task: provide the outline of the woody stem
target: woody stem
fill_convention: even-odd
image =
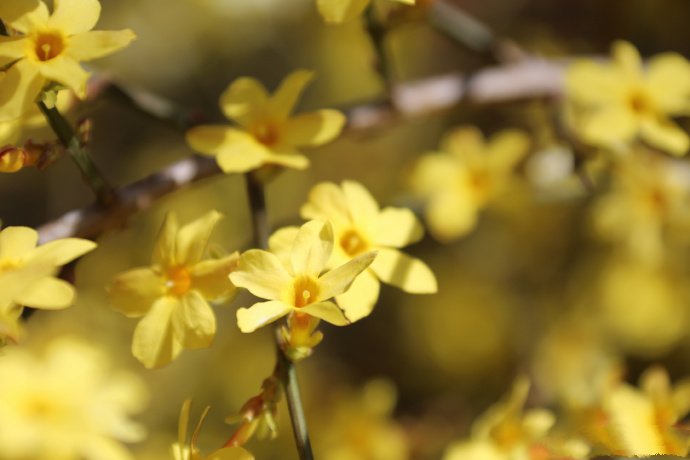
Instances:
[[[305,415],[301,400],[295,364],[286,356],[279,342],[279,332],[276,330],[276,340],[278,351],[276,369],[284,389],[288,404],[294,437],[300,460],[313,460],[313,457]],[[263,181],[256,174],[248,173],[245,177],[247,194],[250,207],[254,242],[254,246],[258,248],[267,249],[270,230],[267,219],[267,213]]]

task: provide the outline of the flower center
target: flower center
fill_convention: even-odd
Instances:
[[[294,294],[294,307],[300,308],[317,301],[319,290],[318,284],[316,282],[313,278],[306,276],[302,276],[295,279],[293,286]]]
[[[66,46],[62,35],[57,32],[44,32],[36,36],[34,40],[34,51],[36,56],[39,61],[48,61],[60,55]]]
[[[652,112],[652,105],[648,97],[643,92],[638,90],[634,92],[630,95],[628,103],[630,104],[630,108],[637,114]]]
[[[20,262],[17,260],[7,259],[5,260],[0,260],[0,273],[14,269],[20,266]]]
[[[166,286],[170,294],[180,297],[187,293],[190,289],[192,284],[192,279],[186,267],[182,266],[177,266],[168,269],[166,273]]]
[[[268,122],[262,122],[252,127],[251,131],[254,136],[260,143],[270,147],[276,145],[279,139],[279,132],[278,128],[275,124]]]
[[[339,241],[341,247],[346,254],[353,257],[362,253],[366,251],[369,246],[365,239],[354,229],[351,229],[345,232],[344,232]]]

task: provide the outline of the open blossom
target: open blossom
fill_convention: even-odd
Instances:
[[[333,23],[342,23],[353,19],[359,17],[370,4],[372,0],[317,0],[317,5],[319,12],[326,22]],[[392,0],[397,2],[409,5],[414,5],[416,0]]]
[[[334,251],[327,265],[333,268],[367,252],[376,251],[377,255],[370,267],[358,276],[350,288],[336,298],[338,305],[342,307],[351,321],[356,321],[370,314],[379,296],[380,282],[391,284],[409,293],[425,294],[437,292],[437,283],[434,275],[425,263],[398,250],[423,238],[423,229],[417,218],[409,209],[389,207],[382,209],[364,186],[355,181],[344,181],[341,186],[328,182],[318,184],[310,191],[309,200],[301,209],[301,215],[306,219],[316,219],[327,220],[332,224],[334,233]],[[271,250],[276,253],[289,249],[298,231],[296,227],[287,227],[275,233],[270,240]]]
[[[568,70],[566,76],[566,96],[572,110],[571,125],[584,141],[597,146],[618,149],[624,148],[638,138],[654,147],[675,155],[684,155],[690,146],[688,135],[672,121],[671,117],[688,115],[690,111],[690,63],[678,53],[666,53],[653,57],[645,67],[638,52],[632,44],[619,40],[612,46],[613,62],[601,63],[591,60],[582,60],[573,64]]]
[[[299,70],[286,77],[274,94],[270,95],[259,81],[248,77],[239,78],[230,84],[220,99],[220,107],[227,118],[236,122],[238,126],[216,125],[205,125],[192,128],[187,134],[187,141],[192,148],[204,154],[215,156],[220,167],[226,172],[246,172],[267,164],[273,164],[291,168],[304,169],[309,166],[309,159],[299,152],[300,148],[325,144],[339,135],[346,121],[345,116],[339,111],[327,109],[291,116],[294,108],[306,86],[313,78],[313,72]]]
[[[44,357],[37,357],[21,347],[5,348],[0,359],[0,379],[2,390],[0,394],[0,458],[7,460],[103,460],[133,460],[133,456],[121,443],[140,441],[144,434],[143,427],[131,420],[130,414],[141,411],[146,400],[145,388],[137,377],[129,373],[109,370],[107,354],[86,343],[68,339],[50,343]]]
[[[318,318],[338,326],[348,325],[352,322],[339,307],[330,299],[343,293],[348,289],[356,277],[371,264],[376,254],[372,252],[364,253],[344,264],[330,270],[324,271],[333,249],[333,230],[331,224],[318,221],[310,221],[303,225],[299,230],[289,253],[284,258],[267,251],[254,249],[242,253],[238,269],[229,276],[236,286],[246,288],[253,294],[269,301],[256,303],[249,308],[240,308],[237,313],[238,326],[244,332],[251,332],[263,326],[291,313]]]
[[[130,317],[143,317],[135,329],[132,347],[133,355],[148,368],[164,366],[177,357],[183,348],[194,349],[209,347],[216,333],[216,319],[208,301],[227,299],[235,293],[235,288],[228,280],[228,275],[237,265],[238,253],[215,259],[201,260],[213,229],[221,216],[218,212],[213,211],[180,228],[173,213],[168,214],[158,237],[150,266],[133,269],[117,276],[108,289],[111,302],[115,309]]]
[[[80,63],[108,55],[128,45],[136,37],[130,29],[118,31],[91,31],[99,19],[101,7],[98,0],[54,0],[52,14],[42,0],[5,0],[0,3],[0,18],[9,29],[10,37],[0,37],[0,66],[10,65],[5,73],[0,75],[0,120],[14,119],[23,115],[34,102],[48,82],[55,82],[73,90],[79,98],[86,97],[86,84],[90,74],[81,67]]]
[[[477,223],[479,212],[505,191],[512,180],[513,170],[526,153],[529,145],[529,138],[522,132],[515,130],[507,130],[497,133],[487,141],[479,130],[473,127],[460,127],[448,134],[442,141],[440,151],[423,155],[417,163],[412,178],[412,185],[416,192],[428,199],[425,211],[426,219],[431,233],[438,239],[445,242],[461,237],[472,230]]]

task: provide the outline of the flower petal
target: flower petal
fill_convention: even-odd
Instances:
[[[329,271],[318,279],[319,285],[319,301],[326,300],[339,295],[346,291],[353,282],[355,278],[367,268],[374,260],[376,256],[376,252],[368,252],[352,259],[346,263]]]
[[[422,294],[437,293],[437,282],[433,273],[425,263],[418,259],[414,258],[395,249],[380,249],[376,258],[371,265],[371,268],[382,281],[395,286],[409,293]]]
[[[193,128],[187,132],[186,138],[189,145],[195,150],[204,154],[217,156],[217,161],[223,172],[247,172],[265,163],[270,155],[269,151],[263,145],[259,143],[248,133],[226,126],[214,125],[206,125]]]
[[[38,68],[42,76],[49,80],[57,82],[62,84],[68,88],[73,90],[80,99],[86,98],[86,85],[90,74],[84,70],[76,60],[64,54],[62,54],[50,60],[41,62]]]
[[[626,385],[619,385],[611,394],[606,402],[608,409],[607,414],[610,419],[611,426],[615,427],[615,434],[619,445],[623,448],[625,453],[643,456],[664,453],[664,443],[661,437],[655,417],[655,411],[651,401],[634,389]]]
[[[359,274],[355,279],[349,288],[344,292],[335,298],[338,304],[344,311],[348,319],[352,322],[357,321],[369,315],[373,310],[378,299],[380,290],[380,282],[371,270],[366,270]]]
[[[307,85],[314,78],[314,73],[306,70],[298,70],[285,77],[278,88],[270,99],[271,115],[280,120],[286,119],[293,111],[296,104]]]
[[[494,172],[502,172],[512,170],[527,152],[530,144],[530,139],[524,132],[512,129],[508,129],[494,135],[490,140],[487,150],[486,160],[490,169]]]
[[[139,322],[134,331],[132,347],[132,354],[147,368],[154,368],[166,365],[178,356],[182,349],[181,345],[174,340],[171,320],[171,316],[174,310],[180,307],[180,303],[177,298],[166,296],[159,299],[154,303],[151,309]]]
[[[0,73],[0,121],[5,121],[18,118],[27,113],[32,108],[46,80],[38,73],[38,68],[29,62],[28,59],[21,59],[10,67],[5,73]]]
[[[279,149],[267,150],[268,154],[265,158],[265,163],[275,164],[295,169],[302,170],[306,169],[310,164],[310,160],[299,152],[286,148]]]
[[[89,240],[78,238],[63,238],[65,239],[54,240],[37,247],[31,254],[31,260],[44,261],[59,266],[63,265],[95,249],[97,244]]]
[[[666,113],[671,115],[680,114],[687,114],[690,106],[689,102],[690,90],[690,63],[681,55],[674,53],[664,53],[651,59],[647,68],[647,90],[655,104]]]
[[[207,301],[203,299],[197,291],[192,290],[180,299],[180,305],[172,312],[172,320],[174,335],[175,339],[185,348],[193,349],[206,348],[210,346],[215,335],[216,329],[216,319],[213,311]]]
[[[374,233],[374,238],[375,244],[385,246],[400,248],[418,241],[423,237],[424,231],[422,225],[410,209],[389,207],[382,210],[382,212],[377,215]]]
[[[621,85],[621,76],[619,71],[609,65],[604,65],[588,60],[583,60],[572,63],[567,70],[565,77],[565,83],[566,93],[577,105],[592,106],[604,105],[623,100],[627,85]]]
[[[200,262],[192,267],[190,271],[190,275],[192,279],[192,288],[200,293],[205,299],[212,300],[222,299],[226,301],[236,293],[236,289],[227,276],[238,267],[239,257],[239,253],[236,252],[228,256],[218,259],[211,259]]]
[[[274,300],[256,303],[249,308],[241,308],[237,310],[237,318],[238,326],[243,333],[249,333],[286,315],[291,312],[293,308],[280,301]]]
[[[15,0],[11,1],[4,1],[0,2],[0,18],[8,25],[20,32],[25,33],[31,28],[37,25],[45,24],[48,20],[49,16],[49,12],[47,7],[43,1],[35,0]]]
[[[641,136],[643,140],[655,147],[677,156],[684,155],[688,150],[690,146],[690,140],[686,132],[681,129],[672,122],[667,120],[661,120],[649,117],[642,120],[641,131]]]
[[[265,117],[265,109],[268,102],[268,95],[266,90],[262,83],[253,78],[247,77],[242,77],[233,81],[222,94],[220,98],[220,107],[224,114],[227,118],[236,122],[245,128],[258,119]]]
[[[329,222],[318,221],[314,220],[308,222],[301,226],[293,243],[291,254],[291,262],[294,275],[299,275],[304,274],[318,277],[328,261],[333,249],[333,229]]]
[[[369,233],[373,231],[374,226],[379,213],[379,205],[367,189],[360,183],[346,180],[342,182],[342,188],[345,196],[352,220],[356,227]]]
[[[612,47],[612,54],[616,64],[622,70],[629,76],[635,78],[642,74],[642,60],[636,48],[631,43],[620,40],[615,42]]]
[[[361,15],[371,0],[317,0],[317,6],[319,12],[326,22],[338,24],[351,20]]]
[[[77,34],[69,38],[68,46],[65,53],[76,61],[87,61],[99,58],[113,53],[129,45],[136,37],[133,31],[128,29],[117,31],[91,31]]]
[[[157,235],[155,245],[152,256],[152,265],[165,268],[177,265],[178,263],[175,259],[175,254],[176,236],[179,228],[177,218],[175,212],[168,212],[165,217],[162,225]]]
[[[317,146],[322,145],[334,139],[339,135],[347,121],[345,116],[340,111],[324,109],[319,111],[302,114],[288,120],[285,125],[284,132],[284,143],[298,147],[307,146]]]
[[[26,54],[27,42],[27,38],[23,37],[14,37],[0,36],[0,67],[3,67],[25,56]]]
[[[615,147],[629,143],[637,133],[639,126],[639,120],[632,111],[623,106],[614,106],[603,108],[596,113],[591,115],[584,121],[582,134],[585,140],[596,145],[606,147]]]
[[[453,189],[436,193],[431,197],[427,205],[425,213],[426,219],[430,230],[434,237],[443,242],[448,242],[469,232],[473,229],[477,221],[479,206],[472,198],[471,191],[458,188],[457,190]]]
[[[203,256],[212,232],[218,222],[223,217],[220,213],[214,210],[209,212],[203,216],[181,227],[177,233],[175,241],[175,259],[178,264],[186,266],[192,266],[201,260]]]
[[[147,313],[157,299],[165,295],[166,289],[164,279],[148,267],[144,268],[139,268],[127,271],[117,276],[107,288],[109,299],[113,308],[123,314],[129,317],[140,317]]]
[[[276,256],[266,251],[256,249],[252,249],[245,252],[240,256],[238,268],[229,275],[230,279],[235,286],[248,289],[253,294],[258,297],[271,300],[276,300],[280,298],[283,288],[292,282],[292,278],[280,261]]]
[[[71,284],[59,279],[52,277],[44,277],[33,283],[21,294],[15,298],[17,303],[22,305],[40,309],[62,309],[71,305],[74,299],[75,293],[75,289]]]
[[[270,236],[268,244],[269,244],[269,250],[278,257],[284,266],[291,266],[291,262],[290,260],[292,248],[298,233],[299,233],[299,227],[293,226],[284,227],[276,231]]]
[[[101,10],[101,6],[98,0],[53,0],[53,12],[49,21],[49,25],[57,29],[62,31],[67,35],[73,35],[91,30],[96,24],[99,18]]]
[[[337,184],[330,182],[323,182],[313,186],[309,193],[309,201],[300,208],[300,215],[305,219],[315,219],[328,220],[337,228],[350,227],[351,223],[350,216],[345,196],[341,188]]]
[[[300,312],[308,314],[313,317],[321,319],[331,324],[338,326],[343,326],[351,324],[350,320],[346,317],[344,313],[334,302],[327,301],[320,302],[309,304],[299,309]]]
[[[7,227],[0,231],[0,260],[20,260],[27,256],[36,246],[38,239],[38,233],[33,229],[29,227],[18,226],[16,227]]]

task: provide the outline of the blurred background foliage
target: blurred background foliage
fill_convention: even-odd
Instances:
[[[466,436],[472,420],[509,389],[516,374],[529,374],[535,381],[529,401],[548,406],[558,399],[585,401],[612,369],[621,369],[631,383],[652,363],[663,363],[674,380],[690,374],[687,241],[665,249],[675,254],[673,263],[653,267],[624,257],[593,222],[597,201],[605,192],[588,193],[575,178],[542,185],[527,181],[484,212],[472,234],[446,245],[427,237],[408,252],[426,261],[438,276],[440,292],[432,296],[411,296],[385,286],[373,315],[346,329],[323,326],[326,337],[313,358],[299,365],[317,459],[438,458],[450,441]],[[206,115],[207,121],[222,121],[217,96],[236,76],[254,76],[272,89],[293,68],[313,69],[317,76],[300,107],[346,107],[382,98],[384,87],[373,66],[374,51],[361,21],[328,27],[317,14],[312,0],[103,0],[102,29],[133,28],[139,38],[128,50],[98,62],[94,68],[126,86],[143,88]],[[272,370],[275,352],[270,329],[243,336],[235,326],[234,309],[250,302],[247,296],[217,310],[219,330],[212,349],[188,352],[162,370],[144,371],[128,350],[134,323],[109,308],[103,288],[117,273],[146,263],[165,211],[175,210],[184,223],[215,207],[226,216],[213,235],[213,243],[229,251],[246,249],[250,240],[249,214],[241,176],[216,176],[161,200],[149,211],[132,218],[126,228],[114,230],[99,239],[99,249],[82,260],[77,269],[78,303],[64,312],[39,312],[27,323],[27,343],[38,348],[52,337],[73,333],[112,350],[118,363],[141,374],[151,389],[150,407],[142,419],[151,431],[148,440],[134,448],[139,459],[163,459],[174,437],[180,405],[187,396],[195,400],[197,413],[206,404],[213,406],[199,444],[207,451],[222,444],[232,431],[222,420],[239,409]],[[347,133],[335,142],[312,153],[310,170],[284,172],[267,188],[270,219],[275,227],[299,222],[298,211],[312,184],[353,178],[367,186],[382,205],[403,205],[422,210],[409,191],[409,173],[418,155],[437,148],[440,137],[452,127],[470,123],[489,133],[508,127],[521,127],[536,136],[544,128],[546,101],[526,101],[487,106],[463,104],[445,113],[392,122],[384,127]],[[582,0],[577,2],[545,0],[457,0],[451,3],[486,23],[498,36],[509,37],[530,53],[561,58],[577,54],[607,54],[612,39],[627,39],[645,56],[668,50],[690,54],[687,26],[690,3],[684,0]],[[91,151],[97,163],[114,184],[129,183],[191,153],[182,134],[115,101],[101,100],[82,105],[73,116],[91,118],[95,123]],[[0,215],[6,225],[38,225],[92,200],[70,161],[63,159],[45,171],[28,170],[1,178]],[[400,82],[448,72],[472,72],[492,63],[490,57],[467,49],[434,28],[419,10],[388,35],[386,44],[394,80]],[[282,435],[273,442],[252,441],[248,447],[261,459],[296,459],[284,406],[280,416]],[[377,457],[341,453],[377,440],[388,444]]]

